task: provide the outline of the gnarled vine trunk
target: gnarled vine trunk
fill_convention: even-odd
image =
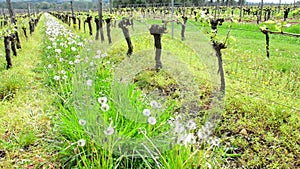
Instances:
[[[8,69],[12,67],[12,65],[10,53],[10,38],[12,37],[8,36],[5,36],[4,39],[4,44],[6,55],[7,66],[6,68]]]

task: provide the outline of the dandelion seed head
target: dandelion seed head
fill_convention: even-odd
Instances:
[[[148,117],[148,123],[152,125],[155,125],[156,123],[157,122],[155,117]]]
[[[153,108],[157,108],[158,109],[162,107],[162,105],[156,101],[155,100],[151,100],[153,101],[150,101],[150,106]]]
[[[101,104],[106,104],[108,99],[106,98],[108,97],[100,97],[99,99],[98,97],[98,102]]]
[[[92,80],[88,79],[90,80],[87,80],[87,86],[92,86]]]
[[[64,80],[66,80],[68,76],[65,75],[61,78]]]
[[[113,134],[114,134],[115,130],[113,127],[110,126],[104,131],[105,135],[109,136]]]
[[[80,62],[80,60],[79,59],[75,59],[74,63],[77,64],[81,63]]]
[[[56,76],[58,75],[54,76],[54,80],[58,81],[59,79],[60,81],[60,76]]]
[[[190,121],[189,119],[186,125],[186,126],[189,130],[193,130],[196,129],[196,124],[193,119],[190,119]]]
[[[176,120],[175,125],[174,132],[177,133],[182,133],[185,129],[183,124],[177,121]]]
[[[105,112],[107,112],[109,109],[109,105],[105,103],[101,105],[101,110]]]
[[[82,119],[80,119],[79,122],[80,125],[83,126],[86,124],[86,121]]]
[[[61,53],[61,49],[55,49],[55,52],[59,54]],[[55,42],[55,44],[56,44],[56,43]]]
[[[207,135],[203,133],[203,131],[199,129],[197,133],[198,138],[201,140],[205,140],[209,137]]]
[[[151,111],[148,109],[144,109],[143,111],[143,115],[147,117],[149,117],[151,115]]]
[[[85,146],[86,142],[84,139],[80,139],[79,141],[78,139],[78,143],[77,141],[78,146],[82,147]]]
[[[212,145],[213,146],[218,147],[220,143],[220,139],[216,137],[210,137],[210,139],[208,139],[208,143]]]

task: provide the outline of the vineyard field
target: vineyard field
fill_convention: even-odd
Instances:
[[[41,14],[33,33],[26,38],[24,32],[18,29],[22,48],[17,50],[17,57],[11,54],[12,66],[7,67],[5,46],[0,44],[0,168],[8,169],[13,168],[97,168],[101,169],[152,168],[180,169],[219,168],[300,168],[300,24],[299,15],[289,14],[287,21],[277,20],[257,23],[249,15],[250,21],[238,22],[236,19],[240,12],[235,9],[235,18],[226,17],[219,20],[210,16],[193,16],[193,8],[188,8],[190,15],[174,18],[169,16],[163,17],[157,13],[153,14],[141,11],[127,15],[125,9],[115,16],[104,11],[103,28],[103,38],[100,29],[97,35],[97,13],[76,13],[73,21],[70,13],[56,12],[45,12]],[[176,12],[180,13],[179,7]],[[89,16],[93,17],[88,21]]]

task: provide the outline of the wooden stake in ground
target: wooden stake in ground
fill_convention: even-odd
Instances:
[[[112,19],[109,15],[109,17],[105,19],[107,31],[107,35],[109,43],[110,45],[112,42],[110,33],[111,31],[111,27],[110,29],[111,25],[111,19]]]
[[[243,21],[242,20],[242,15],[243,3],[242,5],[243,0],[240,0],[240,9],[239,22]]]
[[[105,41],[104,40],[103,28],[103,24],[102,20],[103,22],[102,7],[102,0],[98,0],[98,9],[99,23],[100,34],[101,38],[101,42]]]
[[[261,0],[260,9],[259,19],[257,23],[258,25],[259,23],[262,19],[263,7],[263,0]]]
[[[225,94],[225,76],[222,61],[222,55],[221,50],[226,48],[226,43],[230,33],[231,29],[228,31],[227,36],[224,42],[222,44],[213,38],[217,35],[217,26],[222,24],[224,21],[224,19],[222,18],[220,19],[214,19],[210,20],[211,28],[214,35],[210,37],[213,45],[213,47],[216,52],[216,56],[218,60],[218,65],[219,69],[218,71],[220,75],[221,86],[220,87],[220,91],[223,97]]]
[[[130,57],[128,56],[132,55],[133,50],[133,46],[131,40],[128,28],[129,25],[130,27],[130,22],[128,18],[123,18],[122,21],[120,21],[118,25],[122,30],[128,46],[127,56]]]
[[[186,25],[188,18],[187,17],[183,15],[182,17],[183,21],[183,23],[181,23],[182,28],[181,31],[181,38],[183,42],[185,39],[185,33]]]
[[[73,27],[76,28],[76,18],[74,14],[73,3],[73,1],[70,1],[71,9],[72,13]]]
[[[166,29],[166,27],[164,26],[153,24],[155,25],[151,25],[150,29],[148,30],[150,30],[150,34],[153,35],[154,39],[155,48],[156,50],[155,57],[156,67],[155,65],[156,70],[158,70],[162,68],[161,57],[161,53],[162,49],[161,44],[161,38],[163,33],[165,33]]]
[[[4,39],[4,44],[6,55],[7,66],[5,67],[8,69],[12,67],[12,63],[10,55],[10,44],[9,46],[10,42],[10,38],[12,37],[8,36],[5,36]]]

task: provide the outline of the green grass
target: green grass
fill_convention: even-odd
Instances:
[[[259,27],[253,24],[234,24],[231,35],[237,40],[223,51],[223,56],[227,82],[225,110],[222,121],[215,132],[222,140],[222,145],[217,149],[206,151],[206,149],[196,149],[196,154],[191,153],[188,147],[182,149],[179,154],[172,156],[177,150],[171,149],[159,156],[160,163],[166,168],[177,166],[192,168],[199,166],[205,167],[207,162],[195,159],[202,156],[203,150],[209,155],[208,162],[216,168],[225,167],[235,168],[243,166],[260,168],[265,167],[272,168],[293,167],[298,165],[299,143],[299,134],[295,131],[299,130],[299,124],[295,121],[299,120],[299,112],[291,108],[299,109],[299,99],[294,99],[299,96],[299,84],[295,83],[299,80],[299,53],[298,49],[299,39],[278,35],[271,35],[270,47],[271,59],[266,59],[265,52],[265,36],[259,31]],[[92,142],[80,152],[84,153],[82,157],[72,156],[71,162],[63,161],[62,163],[67,165],[94,166],[109,168],[116,166],[127,168],[134,166],[134,168],[153,168],[158,167],[153,158],[132,159],[111,154],[112,149],[108,148],[108,151],[103,150]],[[96,89],[96,93],[100,92],[110,98],[110,87],[112,65],[117,65],[125,58],[126,44],[121,41],[111,48],[108,57],[103,60],[98,76],[101,85]],[[161,74],[154,75],[147,71],[138,76],[137,84],[146,87],[167,87],[171,79],[160,81]],[[152,37],[146,32],[140,36],[132,35],[135,53],[153,46]],[[190,55],[184,51],[179,41],[172,41],[167,35],[162,38],[164,50],[171,51],[182,57]],[[90,142],[77,123],[76,127],[66,127],[61,130],[71,143],[83,137]],[[63,126],[69,126],[78,121],[75,111],[70,109],[71,115],[63,116]],[[134,134],[139,125],[129,123],[125,120],[118,125],[126,124],[132,126],[121,130],[124,135],[129,134],[126,130],[133,130]],[[201,65],[191,59],[190,64],[194,74],[197,74]],[[225,22],[219,29],[221,36],[226,35],[228,26]],[[71,151],[63,155],[61,159],[69,159]],[[240,133],[243,129],[247,131],[246,135]],[[115,110],[113,108],[109,115],[113,115]],[[200,162],[195,164],[190,159]],[[110,160],[104,162],[102,158]],[[162,74],[166,79],[168,75]],[[142,42],[139,36],[144,39]],[[178,24],[175,29],[178,30]]]
[[[2,61],[0,88],[2,101],[0,107],[0,119],[4,121],[4,125],[0,126],[0,135],[3,139],[0,143],[0,150],[5,150],[7,154],[0,162],[0,167],[27,167],[31,165],[35,167],[78,168],[206,168],[239,168],[243,166],[247,168],[295,168],[300,165],[300,136],[299,132],[300,108],[299,64],[300,60],[299,39],[280,35],[270,35],[270,48],[271,56],[267,60],[265,52],[265,38],[257,25],[250,23],[234,23],[231,34],[236,40],[223,50],[223,61],[226,78],[226,91],[225,110],[222,114],[222,119],[213,133],[222,140],[219,147],[212,147],[205,142],[183,146],[175,145],[160,146],[161,142],[156,141],[150,137],[160,134],[169,129],[165,125],[167,118],[192,98],[181,98],[180,84],[190,79],[189,73],[182,77],[176,74],[189,68],[197,82],[198,88],[190,87],[198,92],[201,98],[209,98],[213,86],[207,82],[208,75],[205,67],[213,64],[202,58],[208,57],[204,53],[211,50],[207,38],[201,41],[199,49],[191,50],[186,46],[191,45],[188,40],[183,43],[177,39],[172,39],[169,32],[162,37],[163,55],[163,64],[167,66],[179,62],[185,62],[189,66],[177,65],[178,72],[167,70],[157,72],[147,66],[153,57],[153,38],[146,29],[141,35],[131,31],[136,58],[143,57],[143,60],[133,59],[128,59],[126,54],[127,47],[120,28],[112,28],[113,46],[97,41],[88,42],[89,34],[77,30],[73,32],[84,37],[75,41],[85,41],[92,50],[72,51],[70,47],[56,47],[62,49],[65,62],[61,64],[53,50],[48,50],[47,46],[51,44],[42,31],[42,27],[45,21],[43,17],[38,28],[29,43],[24,45],[19,57],[13,57],[14,68],[8,71],[4,70],[4,61]],[[145,117],[128,115],[123,118],[124,112],[140,112],[147,107],[144,103],[149,104],[150,100],[143,100],[143,94],[158,88],[167,101],[163,104],[167,105],[166,113],[159,118],[155,127],[147,123]],[[77,55],[81,55],[81,62],[85,56],[93,57],[100,44],[102,52],[107,52],[108,56],[99,60],[93,58],[93,62],[97,66],[93,73],[87,74],[89,78],[94,79],[94,88],[90,89],[79,83],[75,83],[70,79],[81,77],[81,69],[67,62],[75,60]],[[146,154],[141,151],[134,151],[134,157],[119,152],[115,147],[120,145],[122,149],[132,145],[128,143],[119,142],[115,135],[105,136],[102,131],[110,125],[110,119],[119,136],[125,137],[146,138],[145,144],[149,150]],[[97,97],[107,96],[110,108],[107,112],[103,112],[97,102]],[[121,75],[131,78],[134,84],[127,85],[112,83]],[[203,125],[208,117],[207,111],[201,110],[196,121],[199,128]],[[90,96],[77,102],[73,92],[88,90]],[[124,66],[130,73],[118,72],[115,68],[128,62],[134,64],[139,63],[136,67]],[[187,33],[196,32],[201,28],[200,23],[187,24]],[[224,37],[227,33],[228,24],[224,23],[218,30],[220,36]],[[62,75],[62,69],[66,72],[67,80],[54,81],[54,75]],[[300,33],[297,24],[285,30],[295,33]],[[175,24],[175,36],[180,35],[180,25]],[[78,124],[80,119],[87,120],[85,127]],[[84,146],[77,145],[80,138],[86,141]],[[143,119],[145,123],[135,122],[131,118]],[[65,37],[59,37],[57,44],[66,41]],[[210,99],[203,99],[202,105],[208,105]],[[85,107],[80,112],[74,105]],[[27,55],[28,51],[32,51],[35,46],[38,50]],[[85,92],[79,93],[75,96],[85,96]],[[53,68],[47,68],[49,64],[53,64]],[[102,118],[98,118],[100,114],[104,114]],[[199,59],[197,52],[202,54]],[[159,22],[151,21],[147,24]],[[40,45],[43,38],[44,44]],[[155,148],[164,149],[159,151]],[[139,69],[139,73],[134,72]],[[85,80],[81,81],[86,84]]]
[[[52,160],[53,150],[49,144],[52,140],[52,122],[51,118],[55,118],[55,109],[53,105],[53,94],[48,88],[43,85],[44,74],[40,71],[42,67],[41,60],[41,44],[43,40],[43,32],[42,34],[44,18],[42,19],[32,36],[30,36],[27,42],[21,33],[21,41],[22,49],[18,51],[18,57],[12,56],[13,67],[9,70],[5,70],[5,60],[3,56],[0,62],[1,63],[0,94],[1,97],[0,102],[0,149],[6,152],[5,157],[0,159],[0,168],[26,168],[30,166],[37,168],[44,166],[49,168],[52,164]],[[3,47],[1,45],[1,54],[5,55]]]
[[[258,27],[250,24],[239,24],[234,26],[231,35],[236,38],[236,43],[223,51],[223,55],[227,81],[226,110],[219,131],[220,134],[228,133],[226,137],[223,134],[224,142],[238,148],[241,157],[229,163],[233,167],[239,166],[277,168],[291,168],[299,166],[299,143],[300,135],[296,133],[300,130],[300,125],[295,121],[299,120],[299,108],[300,102],[299,95],[300,91],[299,84],[299,73],[300,52],[298,47],[300,43],[299,38],[295,38],[281,35],[270,35],[270,59],[267,59],[265,53],[265,42],[264,35],[260,33]],[[246,136],[239,133],[243,128],[249,132]],[[226,34],[225,30],[220,29],[220,34]],[[235,30],[236,27],[246,30]],[[296,28],[293,33],[299,33]]]

